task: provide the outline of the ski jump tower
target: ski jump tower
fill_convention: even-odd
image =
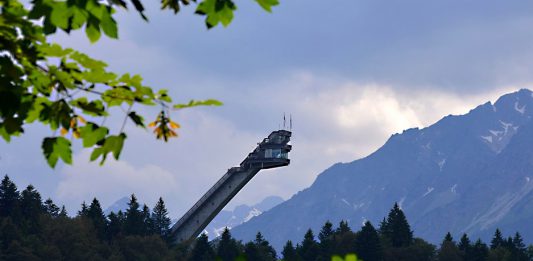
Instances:
[[[241,162],[240,166],[230,168],[222,178],[215,183],[171,229],[171,236],[176,243],[184,242],[195,239],[234,196],[261,170],[280,167],[289,165],[288,153],[293,148],[289,143],[292,132],[285,130],[279,130],[273,132],[266,138]]]

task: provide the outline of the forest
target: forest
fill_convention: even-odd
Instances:
[[[171,222],[162,197],[151,210],[147,205],[140,206],[136,197],[132,194],[126,211],[112,212],[106,216],[98,200],[94,198],[90,204],[82,203],[81,208],[75,215],[69,215],[64,206],[59,207],[50,199],[43,200],[39,192],[31,185],[20,191],[6,174],[0,185],[0,260],[200,260],[221,260],[225,261],[242,260],[284,260],[288,261],[331,260],[335,256],[341,258],[349,254],[357,254],[358,260],[371,261],[416,260],[529,261],[533,260],[533,245],[526,246],[519,232],[507,237],[497,228],[492,239],[488,244],[479,239],[471,240],[465,233],[456,241],[450,233],[445,235],[440,245],[436,246],[420,238],[414,236],[406,217],[398,204],[394,204],[387,217],[382,220],[376,229],[368,220],[358,231],[353,230],[346,221],[341,221],[336,228],[329,220],[323,226],[317,235],[309,228],[301,242],[287,241],[281,253],[277,253],[267,240],[258,232],[254,241],[244,242],[234,239],[227,228],[221,236],[211,241],[205,234],[200,235],[195,242],[177,245],[173,244],[169,234]]]

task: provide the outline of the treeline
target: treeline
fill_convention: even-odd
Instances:
[[[312,230],[308,230],[301,242],[295,244],[289,240],[279,254],[259,232],[255,240],[245,243],[232,238],[230,231],[226,229],[218,239],[209,242],[207,235],[202,235],[190,244],[173,245],[169,235],[171,222],[164,202],[161,198],[151,211],[147,205],[140,206],[135,196],[131,196],[127,210],[105,215],[98,200],[94,198],[90,204],[83,203],[75,216],[69,216],[64,207],[58,207],[50,198],[43,201],[39,192],[31,185],[20,191],[6,175],[0,185],[0,260],[179,260],[204,261],[219,260],[225,261],[242,260],[278,260],[295,261],[330,260],[333,255],[343,256],[347,254],[356,253],[360,259],[367,261],[416,260],[528,261],[533,261],[533,246],[526,247],[519,233],[505,239],[500,231],[496,230],[494,237],[488,246],[479,239],[472,243],[467,235],[463,235],[457,243],[448,232],[439,248],[419,238],[415,238],[404,214],[396,203],[387,216],[382,220],[377,229],[367,221],[359,231],[353,231],[344,220],[335,229],[332,223],[326,222],[316,237]]]

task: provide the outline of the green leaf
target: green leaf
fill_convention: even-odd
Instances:
[[[279,5],[279,1],[277,0],[255,0],[264,10],[268,12],[272,12],[272,7],[275,6]]]
[[[219,106],[223,105],[223,103],[217,100],[213,99],[207,99],[209,100],[200,101],[192,100],[187,104],[176,104],[172,107],[175,109],[180,109],[198,106]]]
[[[135,114],[137,113],[133,111],[129,113],[128,116],[136,125],[140,127],[145,128],[144,121],[143,117],[137,114]]]
[[[109,114],[105,111],[105,107],[103,104],[101,100],[96,100],[88,102],[86,97],[82,97],[77,99],[70,102],[72,105],[81,108],[86,114],[94,116],[106,116]]]
[[[64,162],[68,164],[72,164],[72,156],[71,145],[70,141],[65,138],[61,137],[48,137],[43,140],[42,146],[43,152],[48,163],[53,169],[56,165],[58,160],[60,157]]]
[[[118,38],[118,29],[116,21],[112,18],[110,14],[106,13],[104,13],[100,21],[101,22],[100,24],[103,31],[107,36],[111,38],[116,39]]]
[[[84,147],[91,147],[102,141],[109,132],[108,128],[103,127],[99,127],[99,126],[93,123],[87,123],[86,125],[80,128],[80,137],[82,138]]]
[[[89,39],[91,43],[94,43],[99,40],[99,39],[101,35],[99,24],[99,22],[95,19],[93,19],[89,18],[87,23],[86,26],[86,34]]]
[[[211,28],[221,23],[225,26],[229,25],[234,17],[233,13],[236,9],[235,4],[230,0],[205,0],[199,4],[196,10],[196,14],[205,15],[207,20],[205,20],[207,28]]]
[[[89,160],[93,161],[101,157],[100,165],[103,165],[109,153],[112,153],[115,159],[118,160],[123,147],[124,140],[126,139],[126,135],[124,133],[120,133],[122,134],[110,136],[105,139],[102,146],[94,149]]]
[[[59,2],[54,2],[54,4],[51,12],[50,19],[51,23],[55,26],[65,30],[65,29],[69,28],[69,24],[70,12],[66,2],[61,2],[57,1]]]

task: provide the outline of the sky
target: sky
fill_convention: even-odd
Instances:
[[[103,167],[89,161],[89,151],[75,149],[73,166],[58,165],[55,169],[48,168],[40,149],[41,139],[53,132],[41,126],[28,126],[25,134],[9,143],[0,140],[0,172],[8,174],[21,188],[33,183],[45,198],[51,197],[57,204],[64,205],[74,215],[82,202],[97,197],[104,207],[125,196],[135,193],[139,200],[151,206],[162,196],[173,218],[179,218],[213,184],[231,167],[238,165],[257,143],[280,126],[284,113],[294,118],[290,166],[278,169],[262,171],[227,205],[253,204],[272,194],[288,199],[297,192],[310,186],[320,172],[337,162],[349,162],[368,155],[383,145],[390,136],[409,128],[429,126],[448,114],[463,114],[476,106],[522,88],[532,88],[533,75],[533,1],[466,0],[429,1],[425,0],[344,0],[329,2],[314,0],[285,0],[269,14],[252,1],[237,1],[238,8],[231,26],[206,30],[202,17],[193,14],[194,8],[185,8],[177,15],[159,10],[158,1],[144,1],[150,21],[146,23],[134,11],[118,13],[119,40],[103,39],[91,45],[83,33],[57,34],[52,39],[66,46],[76,48],[108,63],[111,70],[121,73],[140,73],[147,84],[155,88],[167,88],[175,102],[186,102],[191,99],[215,98],[224,102],[224,106],[187,109],[172,114],[172,118],[182,125],[178,138],[166,143],[156,140],[150,132],[127,125],[128,138],[120,161],[109,160]],[[148,117],[156,118],[157,108],[136,108]],[[108,122],[112,126],[118,126],[122,120],[120,112]]]

